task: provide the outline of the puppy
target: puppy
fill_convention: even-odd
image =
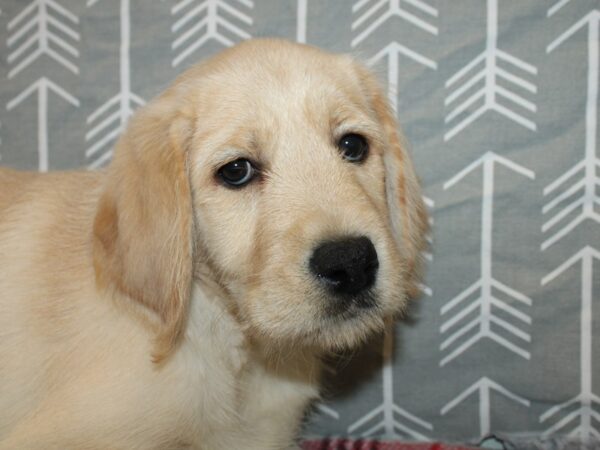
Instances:
[[[0,449],[234,449],[259,450],[291,448],[306,404],[317,396],[322,355],[333,350],[355,346],[401,311],[415,287],[427,220],[418,181],[391,112],[373,76],[351,58],[280,40],[252,40],[236,46],[187,71],[165,92],[135,114],[117,144],[112,164],[104,171],[39,174],[0,169]]]

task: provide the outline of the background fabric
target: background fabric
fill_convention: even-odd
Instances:
[[[415,303],[410,318],[354,355],[342,355],[331,362],[325,397],[307,421],[305,436],[346,436],[393,439],[474,441],[493,432],[522,439],[564,435],[591,441],[600,437],[599,289],[600,285],[600,161],[597,156],[599,44],[600,8],[596,0],[89,0],[0,0],[0,139],[0,164],[23,169],[48,170],[101,167],[111,159],[111,148],[131,113],[163,89],[186,67],[236,42],[256,36],[279,36],[358,56],[378,72],[408,138],[432,216],[432,247],[422,301]]]

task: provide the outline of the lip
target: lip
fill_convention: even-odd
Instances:
[[[325,295],[327,304],[325,307],[325,312],[326,316],[332,318],[340,320],[347,320],[358,316],[366,312],[371,312],[378,309],[379,304],[378,300],[378,296],[374,290],[371,289],[366,292],[351,296],[349,295],[342,298],[328,294]]]

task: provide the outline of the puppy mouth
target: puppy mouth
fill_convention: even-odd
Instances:
[[[349,349],[354,348],[373,334],[383,330],[386,313],[378,300],[375,292],[358,295],[343,304],[329,303],[324,309],[319,324],[307,338],[317,345],[327,350]]]
[[[341,320],[346,320],[354,318],[365,313],[376,313],[378,308],[378,295],[372,288],[367,291],[361,292],[357,294],[335,294],[327,293],[324,297],[324,315],[330,319]]]
[[[357,293],[344,296],[330,292],[327,288],[313,282],[312,286],[304,291],[298,298],[298,307],[287,310],[285,315],[271,312],[277,308],[271,308],[267,314],[255,309],[248,310],[252,314],[241,319],[248,320],[249,329],[261,342],[278,347],[294,346],[320,349],[326,351],[354,348],[373,334],[382,331],[384,322],[390,312],[387,297],[380,287],[374,287]],[[264,317],[274,318],[266,323]],[[273,307],[274,303],[270,301],[266,303]],[[255,298],[263,298],[260,294]]]

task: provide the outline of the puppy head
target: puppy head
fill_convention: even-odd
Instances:
[[[257,40],[240,44],[182,75],[168,91],[136,115],[118,146],[110,171],[110,182],[101,201],[95,225],[97,279],[112,284],[143,308],[159,318],[157,355],[163,355],[174,346],[184,326],[193,275],[208,272],[229,293],[228,306],[250,334],[268,344],[292,343],[328,349],[355,344],[404,307],[408,293],[414,290],[426,219],[418,183],[389,107],[373,77],[361,66],[348,57],[329,54],[313,48],[277,40]]]

